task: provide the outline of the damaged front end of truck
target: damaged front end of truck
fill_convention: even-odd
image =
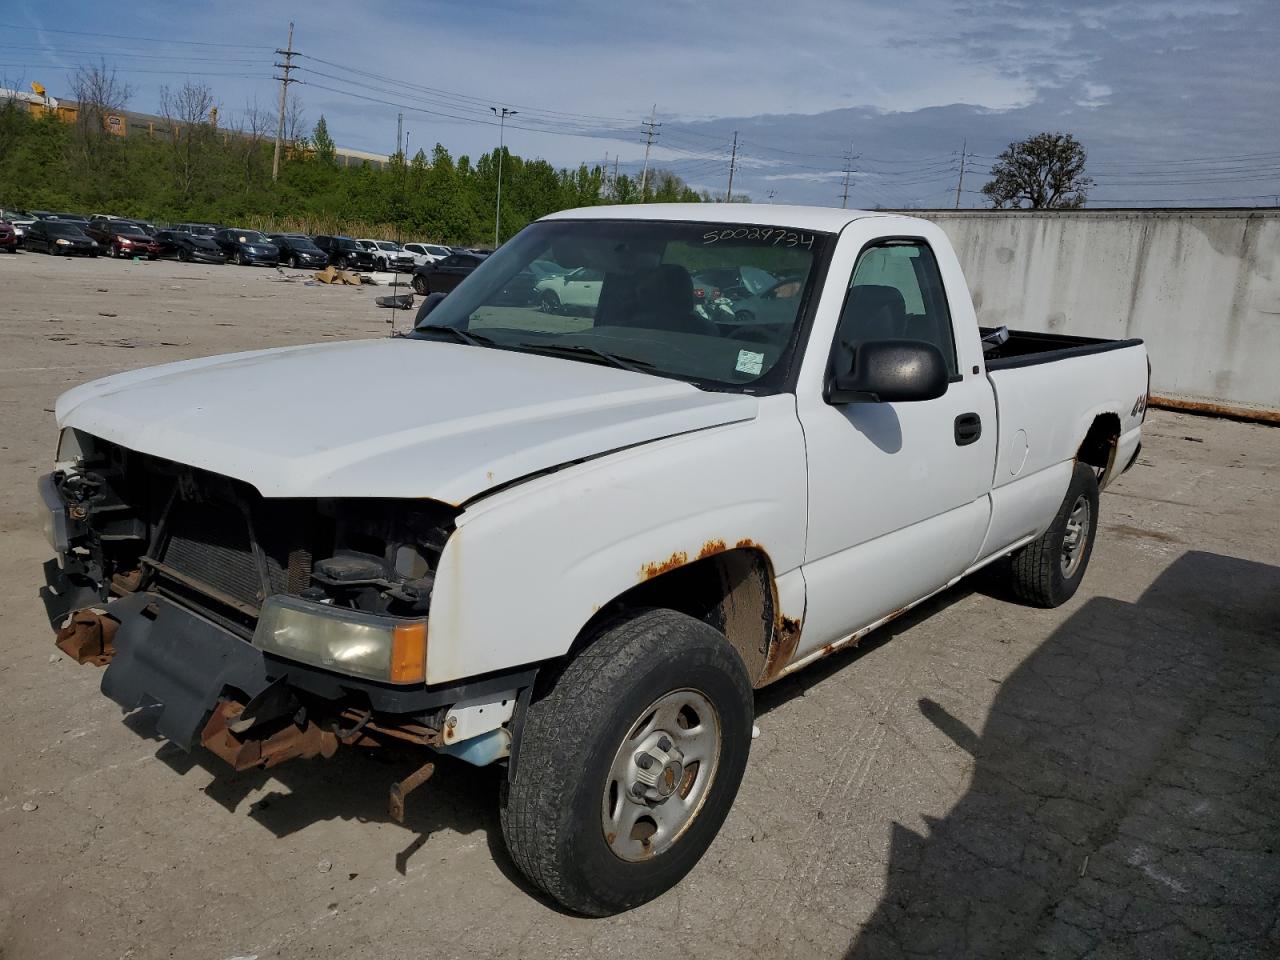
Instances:
[[[78,662],[104,668],[101,691],[126,710],[153,705],[159,733],[187,751],[202,744],[237,770],[273,767],[289,760],[332,756],[340,747],[408,743],[484,765],[510,756],[514,726],[532,685],[531,668],[436,685],[427,684],[428,613],[441,554],[459,509],[431,500],[265,498],[246,482],[154,457],[70,429],[63,431],[55,471],[38,480],[45,532],[56,556],[44,564],[46,584],[41,593],[58,648]],[[402,821],[405,796],[432,774],[431,762],[390,789],[390,814]]]

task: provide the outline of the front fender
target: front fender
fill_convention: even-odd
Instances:
[[[437,568],[430,611],[427,680],[431,685],[561,656],[567,652],[583,627],[600,608],[634,585],[699,557],[749,541],[767,551],[778,577],[799,567],[803,557],[807,506],[805,449],[792,395],[761,398],[756,419],[698,431],[634,447],[519,484],[474,503],[460,515]]]

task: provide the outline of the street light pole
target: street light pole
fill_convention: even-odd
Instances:
[[[509,116],[517,115],[518,111],[506,108],[490,107],[491,111],[500,119],[500,137],[498,163],[497,196],[495,214],[495,234],[494,245],[495,251],[499,244],[499,237],[501,202],[502,175],[504,163],[504,143],[503,138],[505,119]]]

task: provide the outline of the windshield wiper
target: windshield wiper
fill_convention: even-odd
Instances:
[[[475,346],[489,346],[495,342],[490,338],[476,334],[454,327],[442,324],[422,324],[414,328],[414,332],[442,332],[451,335],[458,341]]]
[[[616,367],[634,372],[643,372],[647,369],[653,369],[655,365],[647,361],[615,355],[590,346],[578,344],[552,344],[523,342],[512,345],[514,347],[536,353],[556,354],[561,353],[573,356],[590,356]]]

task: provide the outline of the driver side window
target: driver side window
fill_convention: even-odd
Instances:
[[[922,241],[892,241],[865,249],[855,264],[837,332],[837,355],[841,364],[851,365],[854,352],[862,343],[884,340],[907,340],[927,342],[937,347],[946,362],[949,376],[956,378],[957,363],[951,320],[937,262],[927,244]]]

